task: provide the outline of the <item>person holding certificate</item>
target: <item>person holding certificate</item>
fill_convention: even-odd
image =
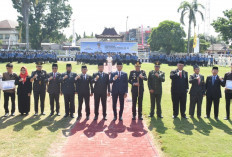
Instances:
[[[26,67],[21,67],[19,78],[18,76],[15,81],[15,85],[18,85],[17,91],[18,99],[18,107],[19,111],[23,116],[24,112],[27,116],[30,111],[30,98],[32,90],[32,83],[30,81],[30,76],[28,76],[28,72]]]
[[[4,90],[4,105],[5,113],[4,117],[7,117],[9,115],[9,111],[8,106],[9,98],[11,98],[12,107],[11,108],[11,116],[14,116],[15,114],[15,88],[12,89]],[[2,81],[16,80],[15,79],[17,78],[17,74],[13,72],[13,64],[9,63],[6,66],[7,72],[3,73],[3,76]]]
[[[231,72],[226,73],[224,76],[224,82],[223,87],[225,87],[225,91],[226,107],[226,118],[225,116],[224,120],[229,120],[230,118],[230,102],[232,98],[232,63],[231,66]]]

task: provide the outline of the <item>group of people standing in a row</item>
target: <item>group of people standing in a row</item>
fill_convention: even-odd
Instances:
[[[49,51],[31,50],[28,51],[24,50],[1,50],[0,53],[0,62],[7,62],[30,63],[41,61],[45,62],[56,63],[57,61],[57,56],[56,52]]]
[[[121,62],[124,64],[125,64],[129,65],[130,63],[135,64],[135,63],[138,59],[138,57],[135,53],[133,54],[128,53],[124,54],[123,54],[119,52],[115,53],[107,52],[109,53],[105,53],[99,52],[93,53],[81,52],[83,53],[78,52],[77,51],[75,60],[76,60],[78,65],[80,63],[84,64],[88,64],[92,65],[96,64],[100,62],[106,62],[110,57],[113,65],[120,61]]]
[[[73,118],[75,111],[75,94],[78,94],[78,119],[82,118],[82,109],[83,99],[85,102],[86,119],[88,120],[90,115],[90,97],[94,95],[94,109],[95,115],[94,120],[97,120],[99,115],[99,105],[101,100],[103,119],[107,120],[107,96],[112,95],[113,110],[114,116],[114,120],[123,120],[122,116],[124,107],[124,100],[127,96],[128,90],[128,81],[131,85],[132,99],[132,119],[135,120],[137,115],[136,109],[136,105],[138,102],[138,119],[143,121],[142,112],[142,106],[144,90],[144,81],[148,81],[148,88],[149,88],[151,104],[150,117],[153,117],[155,113],[155,105],[157,108],[157,117],[163,118],[161,108],[162,84],[165,80],[165,73],[160,70],[160,61],[155,62],[155,66],[154,70],[150,71],[148,77],[146,76],[146,72],[141,69],[141,62],[137,61],[135,64],[135,70],[131,71],[128,78],[127,73],[122,71],[123,66],[121,62],[117,62],[117,72],[104,73],[104,63],[98,63],[98,71],[92,75],[87,74],[88,69],[86,65],[81,66],[81,74],[72,73],[72,64],[66,64],[66,72],[62,73],[58,73],[58,64],[52,64],[52,72],[48,73],[42,69],[42,63],[38,62],[36,66],[36,70],[29,76],[28,72],[26,67],[22,67],[19,76],[13,72],[13,65],[10,63],[6,64],[7,72],[3,73],[2,80],[15,80],[15,85],[18,85],[17,91],[19,111],[22,115],[30,113],[30,98],[32,90],[34,95],[34,104],[35,116],[38,116],[38,110],[39,98],[40,100],[41,115],[45,115],[44,110],[44,105],[46,90],[49,92],[51,116],[55,114],[54,105],[56,101],[56,114],[60,116],[60,106],[59,101],[60,95],[64,95],[65,109],[65,117],[69,116]],[[232,80],[232,71],[225,74],[224,79],[218,76],[218,67],[212,67],[212,75],[207,77],[206,82],[204,76],[200,74],[200,67],[194,64],[194,73],[188,79],[188,73],[184,69],[184,62],[179,60],[176,70],[171,71],[170,76],[172,82],[171,89],[171,93],[173,105],[173,118],[177,117],[180,109],[181,118],[187,118],[186,113],[186,105],[187,95],[189,88],[189,83],[192,84],[189,94],[190,94],[190,102],[189,115],[194,118],[195,109],[197,104],[197,114],[198,118],[201,118],[202,101],[204,96],[206,96],[207,103],[206,108],[206,118],[210,118],[212,102],[214,103],[214,115],[216,120],[218,120],[219,104],[221,96],[221,86],[226,86],[226,82]],[[5,116],[9,116],[8,104],[9,98],[11,98],[12,106],[10,115],[15,116],[15,89],[14,89],[4,91],[4,100]],[[226,106],[226,120],[230,119],[230,101],[232,98],[232,90],[225,88]],[[117,111],[117,102],[119,98],[120,105],[119,118]]]

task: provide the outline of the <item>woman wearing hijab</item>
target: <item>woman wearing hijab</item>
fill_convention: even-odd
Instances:
[[[30,77],[28,76],[28,72],[26,67],[22,67],[20,73],[19,77],[16,79],[15,84],[16,85],[18,85],[17,91],[18,99],[18,107],[19,111],[23,116],[24,112],[27,116],[30,111],[30,99],[32,88],[32,83],[30,81]]]

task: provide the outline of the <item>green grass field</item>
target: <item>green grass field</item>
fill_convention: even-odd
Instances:
[[[153,119],[147,118],[150,111],[150,98],[146,81],[145,84],[145,89],[143,105],[143,112],[148,128],[154,136],[155,143],[158,143],[165,156],[179,156],[183,157],[194,156],[194,157],[205,156],[209,157],[216,156],[231,156],[232,152],[232,122],[223,120],[226,114],[225,105],[224,90],[222,90],[223,97],[220,103],[219,120],[218,122],[213,119],[204,119],[199,120],[196,118],[187,120],[178,118],[174,120],[172,118],[172,105],[170,89],[171,85],[171,81],[169,77],[170,71],[177,67],[170,67],[167,65],[162,65],[160,69],[166,73],[166,80],[163,86],[162,108],[164,119],[151,118]],[[31,99],[31,111],[29,116],[20,116],[17,110],[16,117],[0,118],[0,156],[6,157],[7,156],[47,156],[53,143],[65,142],[65,137],[70,127],[75,121],[75,119],[63,118],[64,112],[64,108],[63,95],[60,99],[61,109],[62,116],[58,117],[57,116],[47,117],[50,112],[48,95],[46,95],[45,111],[48,115],[33,117],[34,112],[33,97]],[[154,68],[153,64],[143,63],[142,68],[147,73]],[[201,73],[205,76],[211,75],[211,68],[201,67]],[[226,72],[230,71],[230,68],[219,67],[219,76],[223,77]],[[4,115],[3,100],[3,94],[1,94],[0,116]],[[81,65],[76,65],[76,63],[72,62],[74,72],[80,73],[80,69]],[[59,62],[59,72],[65,72],[65,62]],[[92,65],[87,67],[89,69],[88,73],[91,74],[97,70],[97,66]],[[20,64],[14,63],[14,72],[19,73],[19,68],[25,64]],[[35,63],[26,65],[30,74],[35,68]],[[129,66],[125,65],[123,71],[129,72],[134,69],[134,65]],[[202,109],[202,116],[205,116],[206,106],[205,97],[204,99]],[[45,64],[43,68],[49,73],[51,70],[51,64]],[[193,70],[191,66],[186,66],[185,70],[192,74]],[[1,73],[5,71],[5,64],[0,64],[0,71]],[[189,104],[189,94],[186,113],[188,114]],[[211,113],[213,118],[213,107]],[[77,95],[75,100],[77,105]]]

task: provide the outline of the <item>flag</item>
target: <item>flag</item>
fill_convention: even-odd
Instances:
[[[196,32],[194,35],[193,47],[194,49],[197,45],[197,37]]]
[[[19,32],[19,36],[18,43],[21,43],[22,39],[22,27],[21,25]]]

